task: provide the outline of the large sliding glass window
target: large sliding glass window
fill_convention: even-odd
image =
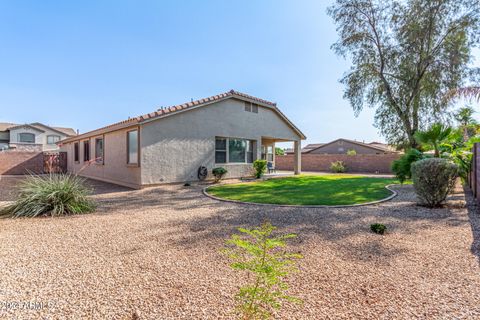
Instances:
[[[215,141],[215,163],[219,164],[226,163],[252,163],[254,159],[254,141],[243,139],[233,138],[229,138],[217,137]]]
[[[138,143],[139,145],[138,138],[138,130],[132,130],[134,131],[129,131],[127,134],[127,154],[128,152],[127,159],[127,163],[130,164],[138,164]]]

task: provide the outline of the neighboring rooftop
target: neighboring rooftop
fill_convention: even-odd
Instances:
[[[44,124],[38,122],[34,123],[26,124],[4,123],[0,123],[0,131],[6,131],[19,126],[26,125],[44,131],[42,128],[48,128],[66,135],[69,136],[74,136],[78,133],[72,128],[60,127],[44,125]]]

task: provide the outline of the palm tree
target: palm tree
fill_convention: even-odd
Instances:
[[[470,138],[470,136],[468,130],[469,126],[476,124],[476,120],[473,117],[473,113],[474,115],[475,111],[472,107],[468,106],[465,107],[461,108],[460,108],[457,113],[454,114],[455,119],[456,119],[463,131],[463,138],[465,142]]]
[[[471,87],[467,87],[459,88],[449,91],[446,96],[447,100],[452,100],[459,97],[467,99],[472,99],[480,102],[480,86],[469,86]]]
[[[428,130],[422,131],[417,131],[415,134],[415,138],[418,143],[432,146],[434,150],[434,157],[440,157],[439,150],[439,145],[448,138],[453,128],[444,125],[440,123],[434,123]]]

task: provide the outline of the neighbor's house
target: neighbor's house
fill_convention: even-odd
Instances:
[[[58,150],[59,148],[57,144],[59,141],[76,135],[76,132],[71,128],[57,127],[49,126],[36,122],[38,123],[24,124],[4,123],[0,123],[0,150],[10,149],[36,151],[49,151]]]
[[[351,140],[341,138],[335,140],[328,143],[310,144],[306,146],[302,149],[302,154],[347,154],[348,151],[353,150],[358,154],[386,154],[399,153],[393,147],[379,142],[375,142],[367,143]],[[289,149],[285,150],[285,154],[292,154],[294,150]]]
[[[199,180],[198,173],[200,167],[206,167],[210,176],[213,168],[222,166],[228,170],[227,178],[252,176],[252,164],[255,159],[265,159],[271,162],[275,161],[275,142],[294,141],[295,172],[300,174],[301,158],[301,143],[306,137],[278,108],[274,103],[232,90],[231,91],[207,98],[167,108],[162,108],[152,113],[126,120],[61,141],[61,149],[68,153],[68,170],[92,178],[135,188],[159,184]]]

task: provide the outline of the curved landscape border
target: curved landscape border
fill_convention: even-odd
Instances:
[[[390,188],[398,184],[390,184],[385,186],[386,189],[393,193],[385,198],[378,200],[364,203],[347,205],[299,205],[277,204],[263,203],[251,202],[247,202],[238,200],[234,200],[217,197],[210,194],[206,191],[210,188],[220,186],[218,185],[214,185],[208,186],[202,189],[202,193],[206,196],[212,199],[219,201],[234,203],[239,204],[253,205],[262,206],[285,207],[296,208],[341,208],[356,207],[372,205],[382,203],[390,200],[394,198],[398,195],[398,192]],[[220,185],[226,185],[225,183]]]

